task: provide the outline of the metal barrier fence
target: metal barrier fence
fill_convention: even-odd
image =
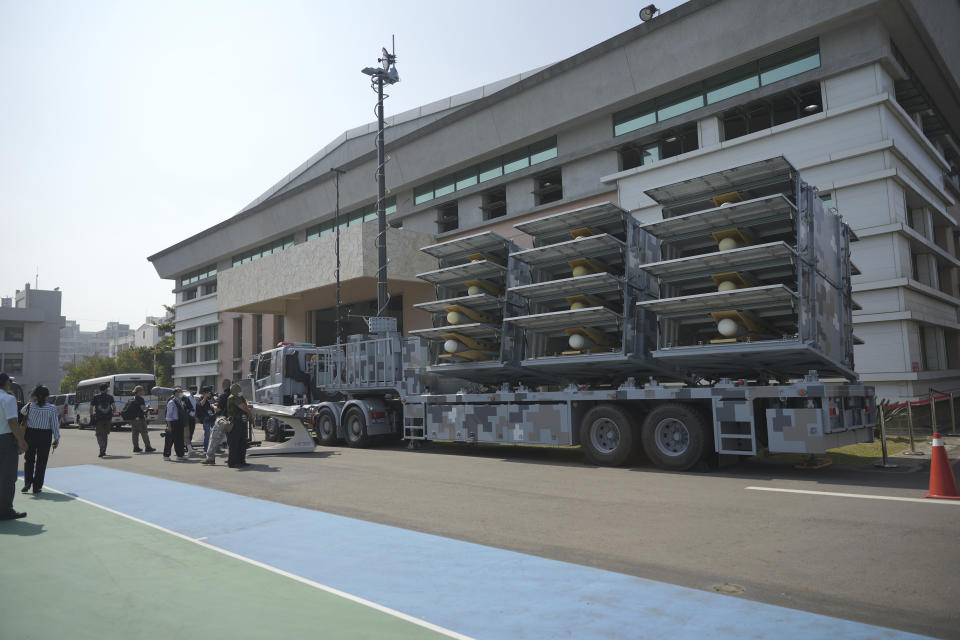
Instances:
[[[878,402],[880,435],[883,458],[876,466],[895,467],[887,462],[887,454],[886,439],[891,435],[909,436],[910,446],[902,455],[925,455],[916,450],[916,437],[930,437],[935,433],[950,435],[957,435],[958,410],[960,403],[955,401],[954,392],[944,393],[931,388],[926,397],[915,401],[892,403],[882,401]]]

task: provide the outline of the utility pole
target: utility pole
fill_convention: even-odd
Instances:
[[[378,133],[376,142],[378,163],[377,168],[378,197],[377,202],[378,228],[377,244],[378,252],[378,281],[377,316],[381,317],[385,314],[389,299],[387,287],[387,268],[385,202],[386,193],[385,176],[384,133],[385,126],[383,100],[386,96],[383,91],[385,84],[394,84],[400,80],[395,64],[396,60],[395,54],[383,48],[378,62],[382,64],[379,68],[367,67],[361,72],[371,77],[371,85],[377,94],[377,103],[376,110],[378,121]]]
[[[341,287],[340,268],[341,264],[340,253],[340,224],[339,220],[340,210],[340,176],[346,172],[338,168],[331,168],[331,172],[335,173],[336,194],[335,215],[334,219],[335,231],[336,284],[336,311],[335,322],[336,344],[339,345],[341,341]]]

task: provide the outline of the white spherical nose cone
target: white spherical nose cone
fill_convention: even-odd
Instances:
[[[461,323],[461,315],[457,312],[452,311],[447,314],[446,318],[449,324],[454,325]]]
[[[582,265],[574,266],[572,273],[574,277],[577,277],[589,274],[591,272],[586,266]]]
[[[736,239],[731,237],[727,237],[720,240],[718,247],[720,251],[725,251],[737,248],[740,246]]]
[[[586,341],[583,335],[578,334],[570,335],[568,342],[569,346],[573,349],[580,349],[584,347]]]
[[[477,295],[481,293],[482,291],[480,287],[475,285],[470,285],[472,286],[469,286],[467,291],[469,296],[470,295]]]
[[[743,330],[742,326],[734,320],[729,318],[726,318],[719,321],[717,325],[717,329],[720,334],[726,337],[735,337],[742,334]]]
[[[585,308],[586,305],[582,302],[578,301],[577,302],[573,302],[571,305],[571,310],[575,310]]]
[[[444,350],[448,353],[455,353],[460,350],[462,345],[458,341],[450,339],[444,342]]]
[[[737,289],[738,285],[732,281],[722,281],[718,286],[718,292],[723,292]]]

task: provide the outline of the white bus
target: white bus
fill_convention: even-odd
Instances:
[[[77,385],[76,398],[76,421],[78,427],[90,426],[92,422],[90,414],[90,400],[100,392],[100,385],[105,384],[109,385],[106,392],[114,397],[116,410],[112,420],[114,426],[119,426],[127,422],[119,415],[126,402],[134,397],[133,390],[136,386],[142,386],[144,390],[144,399],[148,406],[148,423],[155,419],[157,415],[157,405],[156,398],[150,393],[157,383],[154,375],[146,373],[122,373],[82,381]]]

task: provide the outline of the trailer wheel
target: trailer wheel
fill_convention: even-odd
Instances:
[[[283,424],[279,421],[269,417],[263,424],[263,428],[265,435],[265,440],[272,442],[281,442],[283,439],[283,432],[284,434]]]
[[[635,428],[629,416],[622,408],[611,405],[598,405],[589,410],[584,417],[580,426],[580,443],[588,460],[595,464],[603,466],[620,466],[626,464],[630,459],[634,449]]]
[[[709,437],[704,419],[696,410],[684,405],[671,403],[659,406],[648,414],[642,426],[641,440],[645,453],[657,467],[669,470],[686,470],[692,467],[705,455]]]
[[[366,420],[363,411],[356,407],[352,407],[346,412],[343,422],[347,445],[354,448],[360,448],[365,447],[369,444],[370,438],[367,432]]]
[[[333,412],[328,409],[321,409],[315,417],[314,425],[318,440],[321,445],[331,446],[337,444],[339,441],[337,434],[336,420]]]

